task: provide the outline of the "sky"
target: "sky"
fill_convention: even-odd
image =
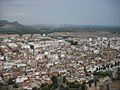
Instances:
[[[20,22],[20,23],[25,25],[40,24],[53,24],[57,25],[61,24],[65,24],[84,25],[107,25],[120,26],[120,0],[0,0],[0,20],[16,21]]]

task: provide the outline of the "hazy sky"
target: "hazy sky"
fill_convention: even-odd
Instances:
[[[115,25],[120,26],[120,0],[0,0],[0,19],[4,20],[3,19],[11,21],[18,21],[23,24],[67,24],[86,25]]]

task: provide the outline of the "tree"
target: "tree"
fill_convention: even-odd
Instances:
[[[80,86],[81,85],[77,82],[67,82],[68,87],[71,88],[79,88]]]
[[[47,83],[43,83],[41,86],[41,90],[50,90],[49,85]],[[35,90],[35,89],[34,88],[34,90]]]
[[[53,83],[53,87],[54,89],[58,87],[57,76],[55,76],[53,75],[51,79]]]
[[[78,45],[78,42],[76,41],[71,40],[73,41],[69,41],[71,45]]]
[[[19,87],[18,84],[15,83],[13,86],[14,88],[18,88]]]
[[[87,89],[86,82],[84,81],[81,86],[81,90],[86,90]]]
[[[32,90],[39,90],[41,89],[37,87],[33,87]]]
[[[9,78],[8,83],[9,85],[14,84],[15,84],[15,79],[13,78]]]

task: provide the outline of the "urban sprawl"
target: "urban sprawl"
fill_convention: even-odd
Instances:
[[[14,34],[0,34],[0,90],[2,90],[3,86],[8,88],[5,90],[120,90],[120,37],[111,33],[103,31],[99,32],[58,32],[47,34],[48,35],[42,34],[26,34],[22,35]]]

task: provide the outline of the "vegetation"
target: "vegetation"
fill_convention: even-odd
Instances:
[[[71,88],[79,88],[80,86],[80,84],[76,82],[67,82],[68,87]]]
[[[0,29],[0,34],[18,34],[22,35],[23,34],[28,34],[41,33],[39,31],[32,29],[17,29],[19,30],[15,29],[2,29],[1,31]]]
[[[15,83],[13,86],[13,88],[19,88],[18,84]]]
[[[55,76],[53,75],[51,79],[53,83],[53,88],[56,89],[58,87],[57,76]]]
[[[44,83],[41,85],[41,89],[40,90],[52,90],[52,85],[48,85],[47,83]],[[37,89],[35,90],[39,90],[40,89]]]
[[[107,76],[111,77],[112,73],[113,72],[107,71],[103,72],[103,71],[99,72],[94,72],[94,75],[99,76],[97,77],[103,78]]]
[[[15,79],[13,78],[9,78],[8,83],[10,85],[15,84]]]
[[[41,90],[41,89],[37,87],[33,87],[32,90]]]
[[[77,41],[69,40],[68,43],[69,41],[71,45],[78,45],[78,42]]]

